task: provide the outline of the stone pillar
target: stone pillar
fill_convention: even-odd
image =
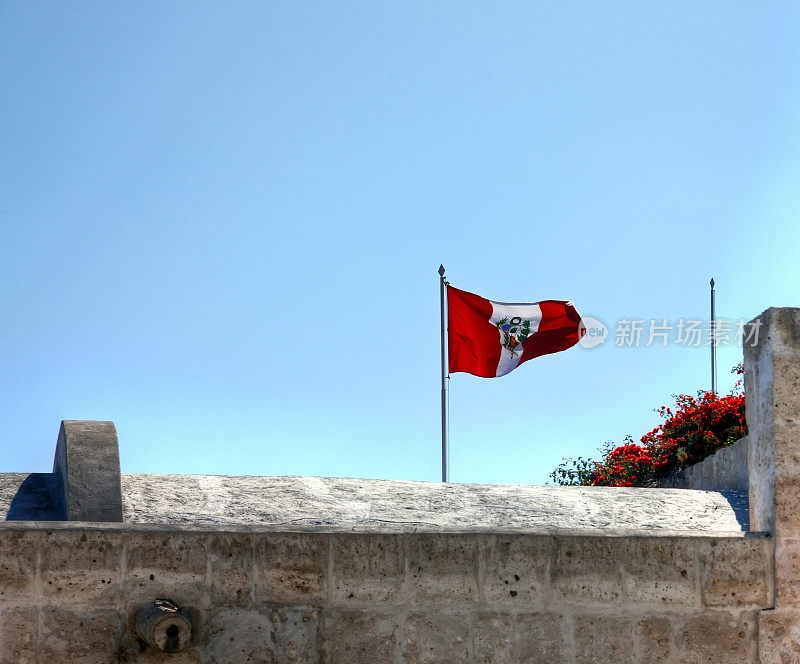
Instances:
[[[761,664],[780,664],[797,661],[800,650],[800,308],[770,308],[748,325],[744,342],[746,411],[750,441],[748,459],[751,530],[772,533],[774,564],[774,609],[762,611],[759,616],[759,651]]]
[[[112,421],[74,421],[66,420],[61,423],[52,472],[59,477],[66,521],[123,522],[119,452],[116,430]]]

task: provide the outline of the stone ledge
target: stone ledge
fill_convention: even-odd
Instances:
[[[638,533],[729,532],[748,530],[747,497],[744,492],[712,492],[675,489],[446,484],[421,482],[335,478],[171,475],[122,475],[125,520],[129,522],[153,522],[218,526],[235,524],[283,527],[287,530],[385,532],[470,532],[593,533],[624,536]]]
[[[749,492],[748,457],[749,438],[746,436],[731,445],[720,449],[702,461],[686,468],[677,470],[657,483],[661,488],[673,488],[718,491],[732,490],[745,492]]]

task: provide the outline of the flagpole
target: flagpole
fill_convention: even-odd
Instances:
[[[716,330],[715,307],[715,281],[713,276],[710,281],[711,313],[711,325],[710,329],[711,333],[711,390],[715,395],[717,391],[717,374],[716,351]]]
[[[442,427],[442,482],[448,482],[447,471],[447,458],[448,438],[447,415],[447,353],[446,324],[445,320],[446,312],[446,291],[445,268],[441,264],[438,270],[440,278],[440,298],[441,320],[441,405]]]

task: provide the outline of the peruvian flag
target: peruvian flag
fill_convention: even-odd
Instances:
[[[449,372],[463,372],[486,378],[503,376],[527,360],[543,355],[565,350],[577,343],[582,335],[581,318],[571,301],[547,300],[534,303],[506,303],[496,302],[456,288],[448,284],[447,289]]]

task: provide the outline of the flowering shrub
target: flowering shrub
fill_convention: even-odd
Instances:
[[[676,469],[689,466],[702,460],[719,449],[733,443],[748,433],[745,418],[745,397],[741,390],[741,379],[737,382],[732,394],[721,397],[710,391],[699,391],[697,397],[689,395],[676,395],[674,409],[663,405],[656,410],[665,421],[641,437],[641,444],[635,443],[629,435],[621,446],[608,442],[602,450],[602,460],[596,461],[582,458],[565,460],[549,475],[559,485],[634,486],[649,486],[657,479],[667,475]],[[731,372],[742,375],[743,367],[739,364]]]

